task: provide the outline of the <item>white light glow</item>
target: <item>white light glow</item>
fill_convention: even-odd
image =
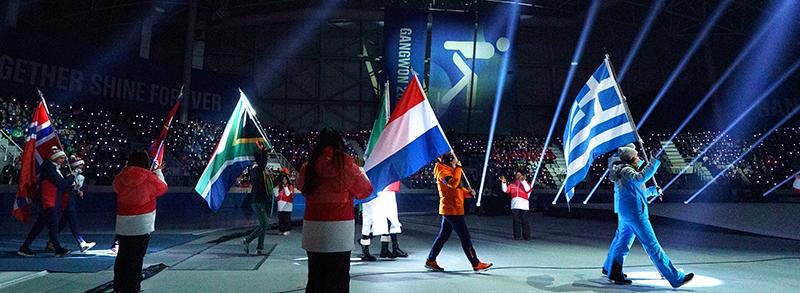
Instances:
[[[671,286],[666,279],[662,279],[660,273],[655,271],[641,272],[632,272],[626,271],[628,278],[632,281],[634,286],[639,285],[658,287],[666,287],[671,288]],[[695,274],[693,280],[680,288],[691,288],[714,287],[724,283],[720,280],[712,277]]]

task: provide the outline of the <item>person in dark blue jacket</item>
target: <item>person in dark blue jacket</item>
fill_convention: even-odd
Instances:
[[[663,250],[656,237],[649,219],[648,206],[648,198],[660,195],[660,190],[656,187],[645,187],[645,183],[653,177],[661,163],[657,159],[643,166],[634,145],[630,144],[619,149],[617,154],[609,159],[609,179],[614,182],[615,211],[618,215],[618,227],[613,241],[609,250],[607,259],[603,269],[604,273],[609,272],[608,277],[611,282],[618,284],[628,284],[632,283],[622,272],[623,263],[635,239],[639,240],[642,246],[662,276],[669,282],[672,287],[677,288],[691,281],[694,275],[693,273],[685,274],[677,269]]]
[[[67,159],[64,152],[54,146],[52,155],[49,160],[42,163],[40,167],[40,188],[42,209],[35,223],[17,254],[23,256],[30,257],[36,254],[29,248],[35,238],[39,235],[46,225],[48,229],[49,241],[54,245],[54,253],[57,258],[68,254],[70,250],[63,248],[58,240],[58,214],[60,210],[63,195],[71,190],[74,182],[74,174],[66,174],[66,177],[59,168],[64,165]]]

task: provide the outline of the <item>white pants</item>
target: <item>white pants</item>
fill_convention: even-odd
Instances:
[[[389,191],[381,191],[375,199],[362,205],[363,208],[362,215],[363,222],[362,227],[362,235],[367,236],[371,234],[376,236],[379,235],[396,234],[401,232],[401,224],[398,218],[396,198],[395,192]]]

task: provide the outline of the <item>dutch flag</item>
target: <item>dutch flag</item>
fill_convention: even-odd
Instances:
[[[563,188],[569,202],[574,193],[574,187],[584,179],[594,159],[603,154],[615,150],[619,147],[636,141],[633,124],[629,117],[620,89],[613,75],[608,58],[593,74],[581,90],[571,108],[564,135],[564,152],[567,164],[567,173]]]
[[[366,173],[373,186],[373,194],[362,202],[367,202],[377,197],[377,192],[382,190],[388,185],[411,175],[440,156],[452,150],[419,82],[415,74],[409,85],[389,118],[388,123],[375,144],[365,164]]]

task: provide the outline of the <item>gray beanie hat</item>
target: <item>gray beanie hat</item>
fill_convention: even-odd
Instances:
[[[618,151],[619,156],[621,160],[625,162],[629,162],[635,157],[639,154],[638,153],[633,144],[629,144],[627,145],[619,148]]]

